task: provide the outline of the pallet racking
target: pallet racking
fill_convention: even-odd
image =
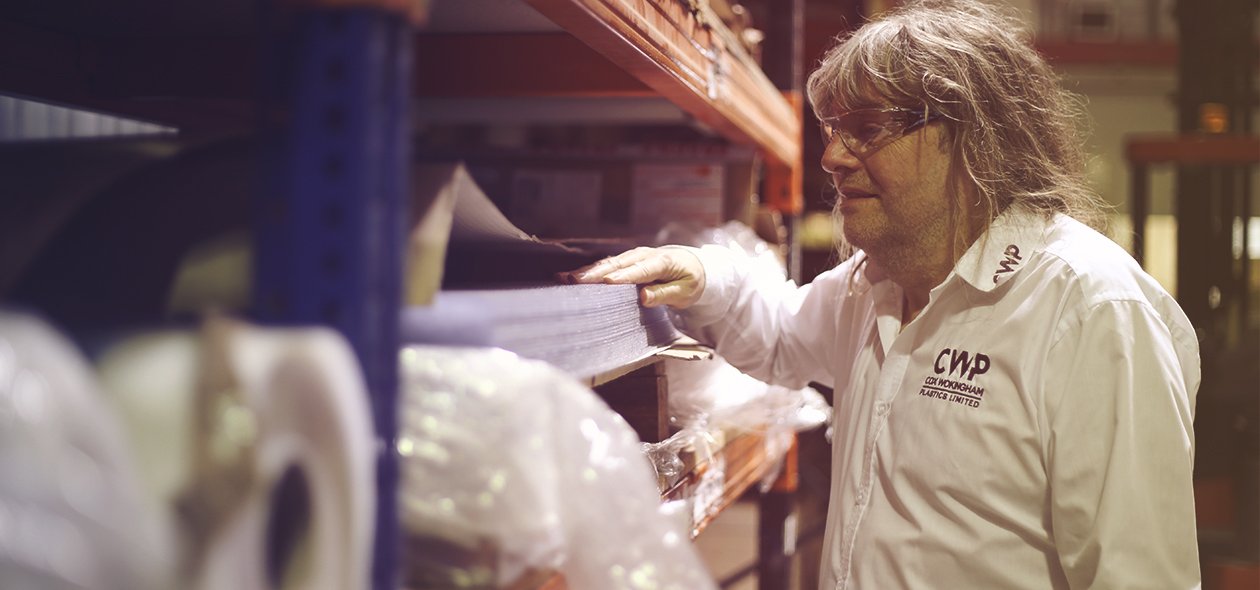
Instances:
[[[253,204],[253,230],[257,245],[254,296],[257,321],[278,324],[324,324],[339,328],[354,347],[368,380],[380,449],[378,468],[379,508],[373,586],[381,590],[396,586],[398,525],[395,504],[398,468],[394,450],[402,239],[409,154],[410,108],[415,97],[662,97],[733,144],[756,147],[765,165],[763,195],[780,210],[794,214],[801,211],[801,101],[797,92],[777,89],[705,3],[681,0],[509,0],[498,5],[523,3],[556,25],[551,32],[531,34],[498,30],[449,35],[425,35],[427,3],[398,0],[296,0],[252,13],[249,2],[171,4],[152,0],[120,0],[107,5],[79,0],[61,0],[0,9],[0,93],[131,117],[192,131],[253,130],[262,140],[257,194]],[[727,503],[769,470],[773,457],[743,452],[740,478],[722,494]],[[782,505],[793,486],[790,468],[778,487],[778,546],[783,546]],[[784,587],[787,571],[780,561],[761,587]]]

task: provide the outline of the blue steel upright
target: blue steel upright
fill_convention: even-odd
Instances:
[[[341,330],[358,354],[370,393],[378,443],[378,504],[372,581],[374,590],[393,590],[399,586],[400,533],[396,495],[400,470],[396,454],[399,330],[403,237],[408,187],[411,26],[404,16],[371,9],[302,9],[280,15],[273,5],[265,16],[262,55],[259,189],[255,204],[254,305],[259,322],[288,325],[327,325]]]

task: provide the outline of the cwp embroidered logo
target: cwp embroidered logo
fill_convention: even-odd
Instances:
[[[987,372],[991,365],[990,356],[980,353],[973,353],[963,350],[945,348],[938,354],[933,365],[933,369],[937,376],[930,376],[925,379],[919,395],[953,402],[973,408],[980,406],[985,390],[973,383],[974,378]]]
[[[986,355],[979,353],[972,354],[964,350],[953,350],[946,348],[939,353],[933,367],[936,374],[940,375],[947,372],[952,377],[957,371],[959,379],[965,377],[968,381],[972,381],[976,375],[986,373],[990,366],[990,358]]]
[[[996,270],[992,282],[997,283],[1001,274],[1014,272],[1016,266],[1020,264],[1022,260],[1019,249],[1016,245],[1012,244],[1007,246],[1004,252],[1006,258],[999,263],[1000,268]]]

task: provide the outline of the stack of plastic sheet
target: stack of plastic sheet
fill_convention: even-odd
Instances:
[[[579,378],[589,377],[627,365],[660,351],[679,337],[664,308],[646,308],[639,305],[637,287],[633,285],[584,284],[580,285],[538,285],[509,288],[440,291],[431,306],[407,308],[403,313],[402,335],[405,342],[469,346],[489,346],[507,349],[527,358],[546,361]]]
[[[599,259],[601,255],[535,239],[512,225],[478,187],[462,164],[433,164],[417,168],[417,210],[423,212],[410,236],[408,306],[402,314],[401,336],[405,343],[504,348],[528,359],[544,360],[579,378],[591,377],[631,364],[663,349],[679,338],[664,308],[648,309],[639,305],[636,285],[559,285],[549,282],[554,273],[580,267]]]

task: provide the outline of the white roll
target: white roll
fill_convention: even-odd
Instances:
[[[193,405],[200,343],[197,333],[185,330],[166,330],[136,335],[113,345],[98,360],[97,373],[104,388],[119,409],[133,443],[142,481],[158,518],[173,528],[177,519],[174,509],[175,502],[191,479]]]
[[[147,477],[177,520],[185,548],[183,566],[184,587],[206,590],[352,590],[369,587],[375,511],[375,443],[366,389],[354,354],[338,332],[320,328],[292,329],[260,328],[221,318],[211,318],[200,334],[184,333],[152,334],[121,344],[102,359],[101,371],[136,428],[146,433],[151,471]],[[161,412],[183,428],[163,427]],[[194,367],[191,375],[171,367]]]
[[[169,588],[174,562],[170,532],[161,528],[148,508],[123,424],[103,395],[91,367],[73,343],[35,316],[0,311],[0,586],[7,588],[98,590]]]

